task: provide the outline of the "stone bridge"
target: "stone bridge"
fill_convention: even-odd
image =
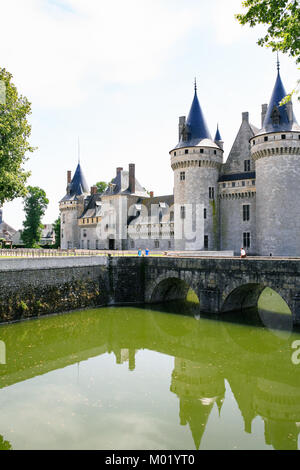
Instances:
[[[270,287],[282,297],[290,308],[295,324],[300,324],[300,260],[284,259],[278,259],[202,258],[180,258],[155,257],[151,258],[110,258],[109,265],[113,274],[110,289],[112,303],[159,303],[171,300],[185,299],[188,289],[192,288],[197,295],[200,303],[200,313],[223,313],[255,307],[262,292],[266,287]]]
[[[224,258],[183,258],[167,257],[92,256],[88,257],[78,257],[39,259],[0,259],[0,320],[8,321],[62,311],[98,306],[155,303],[184,299],[190,287],[196,293],[200,302],[200,313],[221,314],[256,306],[260,295],[266,287],[270,287],[284,299],[291,311],[294,324],[300,324],[300,259]]]

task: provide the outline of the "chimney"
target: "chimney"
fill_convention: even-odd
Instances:
[[[152,191],[150,191],[150,198],[153,198],[154,196],[154,192]]]
[[[118,174],[122,172],[120,171],[123,171],[123,168],[119,167],[116,169],[116,176],[120,175]]]
[[[293,106],[292,101],[288,101],[286,104],[286,108],[289,122],[292,123],[293,121]]]
[[[182,116],[180,117],[179,118],[179,142],[181,139],[182,132],[185,126],[186,122],[186,116]]]
[[[71,182],[71,171],[67,171],[67,184],[70,184]]]
[[[242,121],[248,122],[249,124],[249,112],[243,112],[242,115]]]
[[[92,186],[91,189],[91,195],[97,194],[98,189],[97,186]]]
[[[129,164],[129,187],[130,193],[135,193],[135,164]]]
[[[268,105],[266,104],[262,104],[261,120],[261,127],[263,127],[265,118],[267,111]]]

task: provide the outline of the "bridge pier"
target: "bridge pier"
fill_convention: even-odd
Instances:
[[[300,292],[299,292],[294,296],[293,301],[293,307],[292,311],[293,319],[293,323],[296,325],[300,325]]]
[[[200,313],[219,313],[220,311],[220,293],[218,289],[200,289],[198,293],[198,296],[200,304]]]

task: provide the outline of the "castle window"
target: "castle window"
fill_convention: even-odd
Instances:
[[[207,219],[207,210],[208,209],[204,208],[204,219]]]
[[[157,240],[156,239],[154,243],[155,247],[155,248],[159,248],[159,241]]]
[[[249,172],[251,167],[250,162],[250,160],[245,160],[244,163],[244,170],[245,172]]]
[[[90,247],[90,240],[87,240],[87,248],[89,251]]]
[[[253,145],[255,145],[255,140],[253,140]]]
[[[62,221],[63,225],[65,222],[65,214],[63,214]]]
[[[174,213],[172,210],[170,213],[170,220],[171,222],[174,221]]]
[[[248,232],[244,232],[243,235],[243,247],[246,248],[250,248],[250,233]]]
[[[96,250],[100,249],[99,248],[99,241],[97,238],[96,243]]]
[[[204,235],[204,249],[208,249],[208,235]]]
[[[180,181],[185,181],[185,172],[180,172]]]
[[[250,219],[250,205],[243,205],[243,221],[249,221]]]
[[[255,180],[252,180],[252,184],[254,187],[255,183]]]
[[[264,139],[265,142],[269,141],[268,140],[268,136],[265,136]]]
[[[189,152],[189,150],[187,148],[185,151],[185,154],[188,154]]]
[[[232,182],[232,187],[235,187],[236,185],[236,183],[234,182]]]
[[[214,151],[214,155],[218,154],[217,153],[215,149]]]
[[[203,154],[204,153],[204,149],[200,149],[200,153]]]
[[[174,152],[174,156],[176,156],[176,152]]]
[[[209,199],[214,199],[214,188],[213,187],[209,187]]]
[[[242,186],[245,186],[245,181],[242,181]]]
[[[223,188],[226,188],[226,183],[223,183]]]
[[[181,215],[181,219],[185,219],[185,206],[181,206],[180,211]]]
[[[284,134],[285,135],[281,135],[281,137],[284,141],[286,139],[286,135]]]

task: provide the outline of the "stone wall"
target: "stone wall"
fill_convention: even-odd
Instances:
[[[97,306],[154,303],[184,298],[188,289],[192,288],[199,298],[200,304],[199,311],[206,313],[221,313],[231,310],[241,310],[243,306],[251,307],[256,305],[259,294],[266,287],[272,288],[286,301],[293,315],[293,322],[300,324],[300,260],[284,259],[261,259],[219,258],[123,257],[93,256],[80,258],[20,259],[0,259],[0,321],[11,321],[45,314]]]
[[[23,259],[19,260],[13,259],[1,260],[0,267],[0,284],[1,288],[0,307],[0,322],[8,322],[53,313],[95,306],[108,305],[108,293],[106,259],[99,257],[88,257],[79,259],[71,258],[63,259],[59,258],[49,259]]]

